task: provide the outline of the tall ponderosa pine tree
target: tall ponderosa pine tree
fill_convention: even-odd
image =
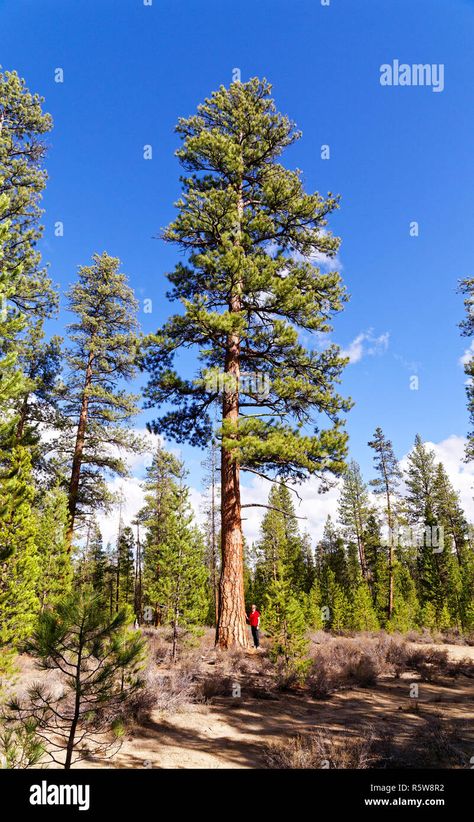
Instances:
[[[322,537],[316,547],[315,558],[317,575],[320,579],[328,566],[334,573],[336,580],[346,591],[349,585],[348,567],[346,553],[343,540],[330,515],[328,515],[324,528]]]
[[[0,194],[8,195],[8,206],[1,216],[0,221],[9,221],[9,234],[4,253],[3,270],[15,278],[17,284],[11,300],[30,317],[42,317],[50,315],[54,309],[57,299],[45,268],[41,268],[41,260],[37,245],[42,234],[40,200],[46,181],[46,173],[43,166],[46,150],[45,137],[52,128],[51,116],[42,112],[43,99],[36,94],[30,93],[23,79],[15,72],[0,72]]]
[[[244,84],[236,82],[227,89],[222,87],[199,107],[196,115],[180,120],[176,129],[184,141],[177,154],[188,175],[183,181],[184,192],[178,203],[179,214],[163,235],[166,240],[177,244],[188,253],[188,263],[179,263],[169,277],[173,287],[170,298],[181,302],[184,312],[174,315],[154,337],[149,338],[142,365],[151,373],[147,393],[150,408],[170,402],[178,407],[153,423],[154,430],[203,447],[212,437],[210,408],[220,402],[222,425],[219,432],[221,451],[222,566],[216,641],[221,648],[249,645],[245,621],[240,485],[241,469],[297,480],[327,472],[342,473],[347,441],[339,415],[351,406],[333,389],[346,362],[334,344],[321,351],[304,349],[298,332],[329,332],[333,314],[341,310],[346,297],[338,272],[322,273],[313,260],[318,253],[334,257],[340,242],[326,230],[327,217],[338,205],[337,197],[305,193],[299,173],[287,170],[278,161],[283,151],[300,137],[289,120],[276,111],[269,83],[255,78]],[[173,357],[179,349],[198,348],[201,364],[194,380],[182,378],[173,368]],[[325,415],[331,424],[324,429]]]
[[[406,475],[406,483],[407,487],[406,502],[410,522],[421,527],[434,525],[436,519],[435,510],[435,488],[436,466],[434,452],[423,443],[421,437],[417,434],[415,438],[414,446],[408,458],[408,465]]]
[[[406,480],[407,492],[405,500],[409,521],[416,529],[417,561],[417,580],[418,592],[421,608],[436,598],[440,602],[439,577],[437,571],[437,557],[433,554],[432,535],[437,525],[435,509],[435,481],[436,473],[435,454],[423,442],[420,436],[416,434],[414,446],[408,458],[408,467],[406,473]]]
[[[386,547],[383,543],[380,526],[375,516],[371,514],[368,519],[363,535],[368,568],[370,575],[370,589],[375,612],[380,623],[384,626],[390,618],[393,611],[394,591],[394,570],[396,562],[392,545],[392,556],[387,555]],[[390,598],[390,586],[392,586],[392,595]],[[390,600],[392,604],[392,610],[390,610]]]
[[[121,453],[142,447],[129,428],[130,421],[137,412],[135,397],[124,392],[123,383],[133,378],[136,349],[137,318],[137,303],[125,275],[120,272],[120,260],[105,253],[93,255],[93,265],[79,268],[78,280],[69,291],[69,309],[79,318],[69,326],[72,345],[67,355],[68,372],[63,412],[70,422],[63,447],[71,458],[71,469],[68,492],[69,518],[68,540],[71,544],[76,519],[84,509],[88,513],[107,504],[109,498],[104,478],[104,472],[126,475],[127,468]]]
[[[389,575],[388,608],[388,619],[392,617],[393,609],[394,587],[394,532],[396,520],[396,500],[398,487],[402,476],[393,448],[391,441],[386,438],[381,428],[377,427],[374,434],[374,439],[367,444],[374,450],[374,464],[379,476],[369,482],[375,493],[384,497],[388,534],[388,571]]]
[[[464,551],[469,538],[469,528],[459,500],[459,496],[455,490],[442,463],[438,463],[434,484],[434,505],[437,521],[443,526],[445,535],[451,538],[459,564],[462,564]]]

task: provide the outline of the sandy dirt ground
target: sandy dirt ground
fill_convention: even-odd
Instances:
[[[474,679],[462,675],[455,678],[439,677],[433,682],[419,682],[419,699],[413,700],[409,694],[411,683],[417,679],[405,672],[399,679],[381,678],[374,687],[356,688],[335,693],[326,699],[315,700],[305,691],[278,693],[271,699],[257,699],[247,694],[243,684],[241,697],[214,697],[210,703],[189,705],[172,714],[154,711],[148,721],[126,734],[121,748],[112,761],[82,763],[80,767],[187,769],[256,768],[264,766],[263,746],[276,740],[285,741],[299,733],[314,730],[331,733],[342,738],[348,735],[358,736],[367,725],[388,735],[400,751],[407,750],[413,737],[429,717],[440,716],[459,733],[463,747],[474,753]],[[423,645],[447,651],[451,660],[474,659],[474,647],[449,645]],[[31,660],[23,658],[21,677],[16,690],[23,691],[38,675]]]

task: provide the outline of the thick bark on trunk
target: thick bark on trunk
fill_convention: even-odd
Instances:
[[[69,551],[71,550],[74,528],[74,524],[77,506],[82,461],[88,417],[88,390],[92,381],[92,369],[94,356],[91,351],[88,357],[80,417],[77,432],[72,467],[68,498],[69,524],[67,534],[67,543]]]
[[[246,622],[243,575],[243,542],[241,526],[241,513],[239,479],[239,466],[231,458],[230,454],[223,449],[222,457],[222,568],[219,589],[219,609],[216,634],[216,644],[220,647],[226,649],[234,646],[249,647]]]
[[[243,565],[243,540],[241,520],[240,479],[240,467],[231,450],[221,447],[221,540],[222,564],[219,588],[219,607],[216,630],[216,645],[224,650],[236,646],[246,648],[250,645],[246,624]],[[237,430],[239,415],[240,347],[240,336],[232,332],[227,339],[227,343],[224,368],[226,379],[224,387],[222,413],[223,422],[231,425],[234,429],[231,438],[237,439]],[[241,303],[242,282],[238,279],[234,286],[230,299],[229,309],[231,313],[241,313]],[[238,220],[236,246],[241,250],[241,228],[243,212],[242,184],[238,193],[237,216]]]
[[[238,462],[234,459],[231,451],[222,446],[221,453],[221,531],[222,565],[219,587],[219,609],[216,632],[216,643],[220,648],[226,649],[234,646],[249,647],[249,642],[246,622],[243,575],[243,540],[241,522],[240,471]],[[233,385],[225,388],[223,402],[223,421],[237,426],[239,414],[239,399],[238,388],[240,373],[239,357],[240,343],[237,336],[232,335],[229,340],[228,350],[226,356],[225,371],[233,380]],[[240,305],[240,299],[233,299],[233,307],[236,311]]]

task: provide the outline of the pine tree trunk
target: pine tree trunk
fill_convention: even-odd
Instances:
[[[173,623],[173,628],[172,651],[172,659],[173,663],[176,663],[177,657],[178,635],[178,631],[179,613],[177,605],[175,608]]]
[[[17,426],[16,433],[16,442],[20,443],[22,439],[28,411],[28,395],[24,397],[24,398],[22,403]]]
[[[222,448],[221,463],[222,469],[221,484],[222,502],[221,506],[222,516],[222,566],[219,587],[219,608],[216,633],[216,643],[220,648],[226,649],[234,646],[249,647],[246,623],[243,572],[243,541],[241,525],[241,512],[239,466],[227,449]],[[228,412],[223,419],[230,419]]]
[[[79,634],[79,645],[77,661],[75,672],[75,689],[74,710],[66,746],[66,756],[64,768],[69,769],[71,768],[75,739],[80,712],[81,700],[81,671],[83,644],[82,643],[82,628]]]
[[[216,645],[223,649],[239,646],[245,648],[249,647],[245,608],[243,566],[243,540],[241,520],[240,479],[240,467],[235,455],[227,448],[221,446],[221,538],[222,564],[219,588],[219,609],[216,630]],[[234,429],[230,436],[231,439],[236,439],[239,414],[240,346],[240,337],[234,333],[228,335],[224,369],[225,373],[222,414],[223,423],[229,423]],[[230,301],[229,309],[231,313],[241,313],[241,283],[237,283]],[[238,204],[238,218],[240,223],[243,213],[243,203],[241,192]],[[239,225],[236,246],[240,246],[240,225]]]
[[[89,352],[87,364],[81,410],[77,432],[69,489],[68,501],[69,519],[69,523],[66,540],[69,552],[71,550],[74,528],[74,524],[77,506],[82,461],[88,417],[88,403],[89,399],[88,390],[92,381],[92,369],[94,356],[92,352]]]
[[[368,581],[368,572],[365,553],[365,549],[362,535],[358,533],[357,538],[359,557],[362,575],[365,581]]]
[[[138,521],[137,523],[137,532],[136,553],[135,576],[134,605],[136,618],[140,626],[142,623],[142,572],[141,549],[139,527]]]
[[[120,553],[118,550],[117,558],[116,581],[115,604],[115,610],[117,614],[119,610],[120,585],[120,574],[121,570],[120,559]]]

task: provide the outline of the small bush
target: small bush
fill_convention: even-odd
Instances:
[[[384,649],[373,640],[367,639],[360,641],[344,638],[320,646],[313,656],[314,661],[306,681],[314,698],[324,698],[334,691],[355,686],[366,687],[375,685],[379,676],[387,670],[386,655]]]
[[[447,650],[443,650],[431,648],[418,648],[413,650],[409,650],[407,654],[406,667],[410,670],[416,670],[424,681],[433,681],[437,675],[444,674],[448,674],[450,667]]]
[[[275,675],[275,685],[277,690],[282,691],[289,691],[301,684],[301,672],[293,669],[289,669],[280,659],[276,664],[275,668],[276,672]]]
[[[434,642],[434,638],[432,633],[427,628],[423,628],[417,631],[413,630],[409,631],[404,635],[406,640],[409,642],[423,644],[429,644]]]
[[[443,632],[442,641],[446,644],[463,645],[467,644],[467,638],[463,634],[458,628],[448,628]]]
[[[216,697],[231,697],[233,692],[234,680],[230,677],[224,675],[217,671],[211,676],[206,676],[197,683],[196,694],[197,701],[209,702]]]
[[[154,710],[169,713],[177,712],[185,706],[195,701],[196,684],[188,673],[177,669],[173,669],[167,674],[149,670],[145,674],[143,687],[139,689],[121,704],[118,716],[125,725],[140,724],[147,721]]]
[[[161,627],[157,628],[146,628],[142,629],[142,634],[147,640],[149,651],[149,659],[153,661],[158,665],[162,664],[170,660],[171,656],[171,645],[166,636],[166,632],[164,628]]]
[[[349,675],[354,683],[362,687],[368,687],[376,684],[379,672],[376,659],[368,654],[364,654],[359,658],[349,663],[348,670]]]
[[[156,694],[151,685],[147,684],[132,695],[121,705],[120,716],[123,721],[127,724],[140,724],[148,719],[152,711],[156,707],[157,701]]]
[[[176,669],[167,674],[155,674],[152,687],[155,698],[155,708],[163,712],[176,712],[195,701],[196,691],[196,684],[190,674]]]
[[[278,696],[276,694],[276,689],[273,684],[269,685],[266,687],[261,685],[255,684],[250,683],[245,689],[247,694],[252,697],[259,700],[278,700]]]
[[[386,637],[387,642],[385,644],[385,660],[387,667],[397,679],[403,671],[406,670],[406,666],[408,653],[408,647],[406,642],[399,638],[395,637]],[[379,643],[382,644],[382,639]]]
[[[448,671],[449,675],[455,677],[459,675],[463,675],[470,678],[474,678],[474,661],[467,657],[454,661],[450,661],[448,667]]]
[[[258,669],[257,665],[262,657],[249,656],[244,649],[234,648],[229,651],[217,652],[216,662],[218,669],[222,674],[231,675],[245,675],[256,672]]]

